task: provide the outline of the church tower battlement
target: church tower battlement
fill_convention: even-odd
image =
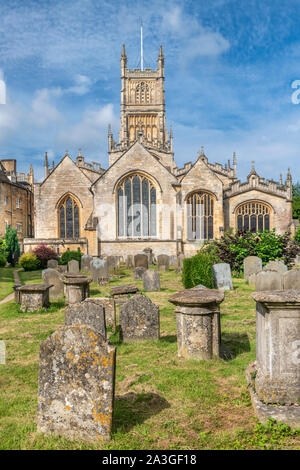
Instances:
[[[169,134],[166,128],[165,109],[164,72],[164,55],[161,45],[158,56],[158,65],[156,71],[149,68],[137,68],[132,70],[127,67],[127,58],[125,49],[125,45],[123,45],[121,57],[121,125],[119,135],[119,143],[115,142],[109,125],[108,142],[108,148],[110,165],[126,150],[137,140],[141,141],[145,147],[147,147],[151,153],[159,159],[164,166],[169,167],[172,172],[176,166],[174,161],[173,148],[173,140],[172,129]]]

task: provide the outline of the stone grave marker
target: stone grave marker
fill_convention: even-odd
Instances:
[[[114,399],[115,365],[115,348],[109,345],[96,330],[86,325],[62,326],[45,340],[40,347],[37,426],[40,433],[54,433],[69,439],[77,439],[89,441],[109,440],[112,426]]]
[[[256,274],[255,285],[256,292],[257,291],[283,290],[283,277],[281,273],[274,271],[261,271],[260,273]]]
[[[68,263],[68,272],[72,274],[76,274],[79,273],[79,262],[76,260],[70,260]]]
[[[108,264],[107,260],[98,258],[96,258],[92,260],[90,264],[91,274],[93,282],[96,282],[100,284],[104,281],[107,281],[109,277],[108,270]]]
[[[143,287],[145,291],[160,291],[160,276],[158,272],[152,269],[151,269],[144,271],[143,278]]]
[[[103,305],[93,301],[89,297],[89,300],[85,299],[82,303],[70,304],[65,307],[65,325],[72,326],[77,324],[81,324],[86,325],[95,329],[99,333],[106,339],[106,334],[105,311]]]
[[[143,278],[144,273],[146,272],[146,268],[142,267],[136,267],[134,270],[134,279],[137,280],[142,280]]]
[[[56,269],[58,266],[58,260],[54,259],[51,259],[47,261],[47,268]]]
[[[252,274],[256,274],[262,271],[262,259],[256,256],[249,256],[244,259],[244,280],[247,281],[249,280],[249,276]]]
[[[63,275],[56,270],[56,269],[49,268],[47,269],[42,271],[42,276],[43,284],[50,286],[49,297],[50,301],[52,301],[63,298],[64,296],[64,288]]]
[[[105,320],[106,328],[111,328],[115,329],[116,327],[116,311],[115,300],[111,298],[105,297],[92,297],[94,298],[89,298],[85,299],[85,302],[89,302],[96,303],[103,306],[105,313]]]
[[[148,269],[148,256],[145,254],[136,254],[134,257],[134,266],[137,267],[143,267],[146,269]]]
[[[137,294],[132,297],[123,305],[120,308],[119,317],[121,339],[124,341],[156,340],[159,339],[160,330],[159,307],[153,303],[149,298],[141,294]]]
[[[91,271],[91,263],[93,259],[94,258],[90,255],[83,255],[81,258],[81,270],[84,272],[90,273]]]
[[[296,290],[300,291],[300,268],[295,268],[289,271],[288,271],[283,274],[283,289],[286,290]]]
[[[157,269],[160,270],[165,271],[169,269],[170,261],[169,256],[164,254],[160,254],[162,255],[158,255],[157,260]]]
[[[231,270],[230,265],[226,263],[220,263],[212,266],[212,269],[215,286],[217,289],[224,290],[229,290],[233,289],[233,285],[232,281]]]
[[[275,261],[270,261],[263,269],[263,271],[275,271],[282,274],[288,270],[287,266],[285,265],[283,261],[279,260],[273,260]]]

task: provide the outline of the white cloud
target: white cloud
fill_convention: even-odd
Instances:
[[[37,91],[33,100],[32,99],[30,118],[35,125],[39,127],[45,127],[54,122],[57,123],[63,119],[63,117],[56,107],[51,101],[53,97],[61,96],[61,91],[58,87],[53,89],[42,89]]]
[[[83,95],[89,92],[91,88],[92,82],[90,78],[84,75],[75,75],[75,85],[72,86],[64,90],[66,92],[64,93],[69,93],[79,95]]]

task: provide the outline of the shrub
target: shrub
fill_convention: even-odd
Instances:
[[[5,239],[0,238],[0,254],[6,257],[7,255],[7,249],[5,241]]]
[[[5,267],[6,263],[6,256],[4,254],[0,253],[0,267]]]
[[[6,228],[5,237],[5,241],[7,253],[7,261],[13,265],[14,266],[15,265],[20,254],[20,250],[16,229],[12,227],[11,229],[9,225]]]
[[[33,253],[28,253],[22,255],[19,260],[19,264],[22,266],[25,271],[32,271],[38,269],[40,266],[40,262],[36,255]]]
[[[56,252],[45,244],[41,244],[34,249],[33,252],[36,256],[40,262],[40,266],[43,268],[47,267],[47,261],[51,259],[58,259],[58,256]]]
[[[216,258],[214,249],[209,245],[198,252],[194,257],[188,258],[184,260],[183,268],[182,281],[186,289],[194,287],[201,284],[208,288],[214,288],[214,283],[212,269],[213,264],[215,264],[217,260]]]
[[[77,251],[67,250],[69,251],[65,251],[61,256],[59,262],[60,265],[65,265],[71,260],[76,260],[79,262],[79,266],[81,266],[81,260],[82,254],[79,250]]]

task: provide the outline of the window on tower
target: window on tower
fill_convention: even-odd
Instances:
[[[150,103],[150,91],[148,83],[142,82],[138,84],[136,88],[136,103],[139,104],[146,104]]]

